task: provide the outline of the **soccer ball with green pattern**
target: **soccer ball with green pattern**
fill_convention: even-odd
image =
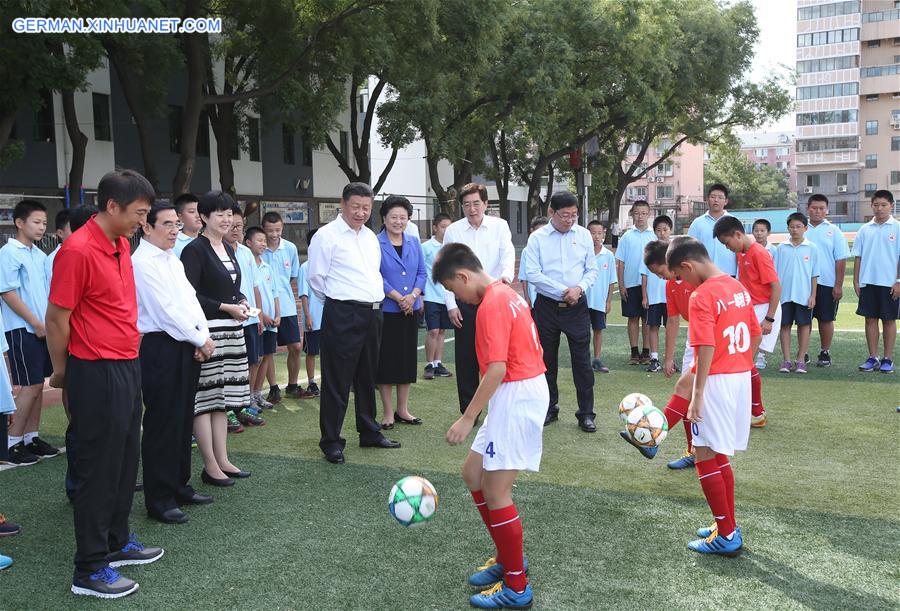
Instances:
[[[618,413],[621,419],[627,423],[628,414],[637,407],[647,407],[653,405],[651,399],[642,393],[631,393],[622,399],[618,408]]]
[[[391,514],[401,525],[408,526],[422,523],[431,519],[436,511],[438,503],[438,496],[434,487],[428,480],[418,476],[407,476],[396,482],[390,493],[389,500],[389,510]]]
[[[650,448],[659,446],[668,434],[668,424],[664,414],[656,407],[650,405],[638,407],[630,411],[626,420],[626,429],[634,441],[641,446]]]

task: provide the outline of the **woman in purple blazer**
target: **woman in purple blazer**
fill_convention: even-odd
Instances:
[[[385,299],[383,303],[383,327],[378,371],[376,379],[383,405],[382,427],[388,429],[393,428],[395,421],[405,424],[417,425],[423,421],[410,414],[408,403],[410,385],[416,381],[417,371],[417,312],[423,309],[422,295],[426,284],[426,273],[423,253],[419,242],[416,238],[404,233],[414,208],[406,197],[391,195],[382,203],[380,210],[383,226],[377,237],[381,247],[381,264],[380,269],[384,284]],[[392,398],[393,385],[397,387],[397,401],[395,410]]]

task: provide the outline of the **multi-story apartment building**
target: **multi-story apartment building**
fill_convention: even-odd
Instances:
[[[830,198],[832,216],[849,222],[862,221],[871,216],[868,200],[876,189],[887,189],[900,196],[900,0],[798,0],[797,29],[796,155],[798,200],[802,208],[810,193],[821,192]]]
[[[794,136],[793,132],[762,132],[739,134],[740,150],[758,169],[764,166],[773,167],[783,172],[787,179],[789,191],[793,192],[797,189],[796,174]]]

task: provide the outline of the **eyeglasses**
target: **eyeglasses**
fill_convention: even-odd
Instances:
[[[577,220],[578,216],[578,212],[574,213],[564,214],[557,212],[555,212],[556,216],[562,220],[569,221]]]
[[[485,203],[480,200],[479,201],[473,202],[464,202],[461,206],[465,209],[472,209],[482,205]]]
[[[162,223],[162,227],[168,230],[175,228],[180,231],[183,227],[183,223],[179,221],[177,222],[167,221]]]

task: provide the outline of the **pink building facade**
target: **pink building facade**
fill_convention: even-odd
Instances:
[[[747,133],[738,135],[741,145],[741,151],[758,169],[767,166],[780,170],[787,177],[789,190],[795,193],[797,188],[796,157],[793,132],[764,132],[762,133]]]

